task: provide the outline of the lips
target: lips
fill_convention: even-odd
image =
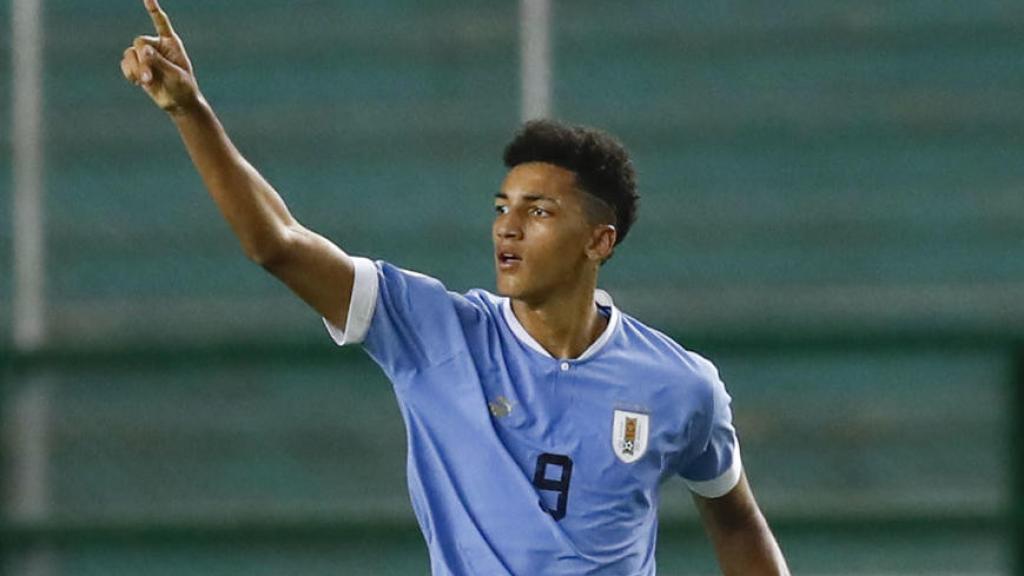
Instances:
[[[506,249],[500,249],[496,251],[496,258],[499,268],[506,270],[512,269],[522,262],[522,258],[517,252]]]

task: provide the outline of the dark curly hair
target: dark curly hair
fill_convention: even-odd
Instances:
[[[616,246],[624,239],[635,221],[639,197],[636,190],[635,175],[631,160],[622,144],[612,136],[600,130],[584,126],[572,125],[549,119],[543,119],[526,122],[506,147],[503,156],[505,166],[510,169],[518,165],[531,162],[545,162],[575,172],[579,187],[591,196],[598,199],[614,212],[614,224],[617,233]]]

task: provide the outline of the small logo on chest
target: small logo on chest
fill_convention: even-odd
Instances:
[[[646,451],[648,443],[649,427],[649,414],[620,410],[615,410],[613,419],[612,442],[613,451],[620,460],[626,463],[631,463],[642,457]]]
[[[504,396],[499,396],[492,401],[488,403],[489,410],[492,415],[497,418],[502,418],[508,416],[511,412],[513,408],[513,403]]]

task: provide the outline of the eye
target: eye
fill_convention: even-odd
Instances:
[[[495,208],[495,213],[498,214],[506,214],[508,211],[508,206],[506,205],[497,205],[493,208]]]
[[[532,215],[540,217],[545,217],[551,214],[545,209],[540,207],[536,207],[531,208],[530,213]]]

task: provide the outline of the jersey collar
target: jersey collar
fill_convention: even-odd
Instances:
[[[620,312],[614,305],[613,300],[607,292],[599,289],[595,291],[594,301],[597,306],[608,309],[610,314],[607,325],[602,333],[577,359],[566,359],[578,362],[586,360],[594,356],[605,346],[617,329],[620,318]],[[509,298],[505,297],[501,301],[502,312],[507,324],[515,336],[520,342],[539,353],[549,358],[556,359],[539,344],[525,329],[513,313]]]

